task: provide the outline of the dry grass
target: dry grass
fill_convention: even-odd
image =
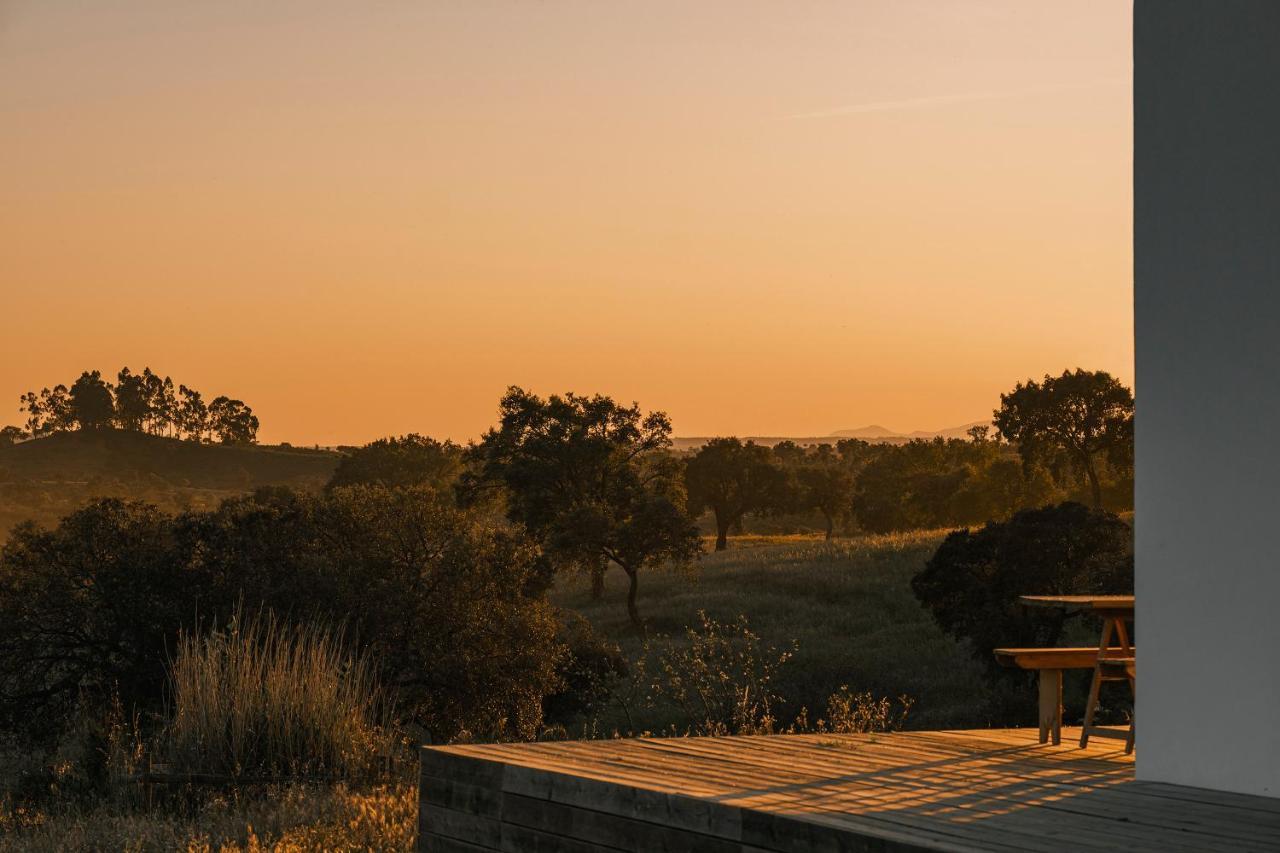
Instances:
[[[410,851],[414,847],[417,810],[416,785],[402,783],[357,789],[341,785],[321,787],[292,786],[264,794],[246,791],[236,799],[212,799],[194,813],[179,815],[158,810],[123,813],[109,806],[57,814],[31,814],[32,825],[0,833],[0,853],[25,850],[34,853],[73,851],[185,851],[203,853],[242,851]]]
[[[181,638],[171,669],[172,710],[158,751],[171,771],[239,777],[265,776],[367,778],[385,768],[395,752],[389,704],[376,682],[370,660],[346,652],[341,634],[323,626],[290,627],[267,613],[248,618],[239,613],[228,628],[202,636],[190,634]]]

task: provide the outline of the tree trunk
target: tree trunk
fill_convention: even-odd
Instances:
[[[834,519],[832,515],[824,512],[824,516],[826,521],[826,532],[825,537],[826,541],[832,540],[834,536]]]
[[[1103,506],[1100,482],[1091,456],[1086,460],[1086,470],[1092,494],[1093,502],[1095,508],[1101,510]]]
[[[627,600],[627,604],[628,614],[632,625],[638,633],[643,634],[643,624],[640,618],[637,605],[638,579],[638,575],[637,571],[624,566],[624,570],[627,574],[629,579],[629,586]]]
[[[592,568],[591,573],[591,600],[596,601],[603,599],[605,585],[605,573],[607,564],[602,563]]]
[[[722,519],[717,513],[717,535],[715,551],[719,552],[727,549],[727,534],[731,523],[726,519]]]

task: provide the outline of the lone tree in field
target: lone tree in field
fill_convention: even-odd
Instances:
[[[994,414],[994,425],[1005,439],[1016,444],[1024,462],[1041,461],[1055,454],[1064,454],[1074,468],[1086,477],[1095,508],[1102,508],[1102,496],[1097,464],[1098,456],[1124,457],[1124,443],[1132,441],[1133,396],[1130,390],[1105,371],[1090,372],[1077,368],[1074,372],[1066,371],[1059,377],[1045,376],[1043,384],[1032,380],[1018,384],[1012,392],[1001,395],[1001,406]]]
[[[712,439],[687,461],[685,476],[690,510],[697,512],[709,507],[715,515],[717,531],[715,551],[723,551],[727,546],[727,535],[730,528],[739,526],[745,514],[775,509],[790,502],[787,474],[775,461],[769,448],[732,437]]]
[[[507,515],[540,540],[547,554],[559,564],[597,573],[611,560],[630,578],[627,602],[629,617],[636,629],[643,629],[636,602],[640,569],[667,561],[688,562],[700,555],[700,539],[685,510],[677,463],[669,454],[671,423],[663,412],[643,415],[637,405],[625,407],[604,396],[553,395],[545,400],[514,386],[500,401],[501,423],[467,451],[471,468],[463,477],[462,494],[477,495],[489,483],[505,486]]]

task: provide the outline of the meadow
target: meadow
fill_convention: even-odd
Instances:
[[[908,586],[945,534],[945,530],[825,540],[812,536],[743,536],[732,539],[728,552],[707,553],[695,570],[652,572],[641,580],[640,607],[653,646],[682,642],[686,626],[697,624],[699,610],[725,623],[743,614],[764,643],[782,649],[795,645],[795,655],[779,669],[774,686],[784,700],[777,717],[785,725],[804,707],[813,715],[822,713],[831,694],[842,686],[879,697],[909,696],[914,703],[906,725],[911,728],[981,727],[985,725],[1005,697],[987,682],[965,646],[942,633]],[[629,627],[624,602],[625,578],[616,570],[607,576],[604,597],[593,601],[586,578],[572,577],[559,581],[550,596],[554,602],[586,617],[598,632],[620,644],[625,657],[632,661],[641,651],[645,641]],[[658,705],[637,721],[643,729],[659,732],[681,724],[675,708]],[[602,733],[625,731],[627,721],[616,708],[601,714],[598,724]]]

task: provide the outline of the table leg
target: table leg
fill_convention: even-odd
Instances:
[[[1089,732],[1098,701],[1102,679],[1102,666],[1096,663],[1086,706],[1079,746],[1083,748],[1088,746]],[[1108,618],[1104,618],[1098,657],[1102,658],[1106,655],[1114,628],[1115,620]]]
[[[1061,745],[1062,698],[1063,688],[1063,672],[1059,669],[1040,669],[1039,674],[1039,743],[1046,744],[1052,736],[1053,745]]]

